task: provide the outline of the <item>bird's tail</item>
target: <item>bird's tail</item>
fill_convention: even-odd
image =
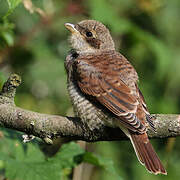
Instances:
[[[159,174],[163,174],[167,175],[167,173],[161,162],[153,148],[150,142],[149,141],[148,137],[146,133],[142,134],[135,134],[131,132],[130,133],[130,137],[129,135],[132,145],[133,143],[133,146],[139,161],[145,166],[150,173]]]

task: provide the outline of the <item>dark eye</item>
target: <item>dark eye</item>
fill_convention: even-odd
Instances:
[[[94,35],[89,31],[87,32],[86,33],[87,38],[88,37],[92,37]]]

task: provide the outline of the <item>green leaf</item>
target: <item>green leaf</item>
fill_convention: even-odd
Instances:
[[[14,10],[22,0],[7,0],[8,5],[10,10]]]
[[[42,161],[40,162],[23,162],[10,159],[6,164],[6,176],[8,179],[31,180],[46,180],[51,179],[56,180],[60,180],[62,175],[61,168],[60,164],[56,163]],[[19,171],[22,169],[24,171]]]
[[[12,46],[14,43],[14,35],[13,31],[14,27],[14,24],[8,22],[8,20],[1,22],[0,25],[0,38],[4,41],[1,41],[0,45],[1,45],[5,42],[7,45]]]
[[[5,168],[5,176],[11,180],[15,179],[24,180],[50,180],[48,179],[59,180],[63,179],[66,177],[72,172],[72,168],[79,163],[82,158],[79,158],[84,154],[84,150],[80,148],[80,146],[73,142],[63,145],[59,153],[55,157],[51,158],[46,158],[42,152],[40,151],[38,146],[31,143],[26,144],[22,144],[18,139],[14,140],[10,133],[4,131],[5,138],[1,139],[0,144],[0,168]],[[6,147],[3,147],[3,144],[6,144]]]
[[[21,2],[23,0],[7,0],[9,10],[8,8],[8,11],[3,18],[5,21],[6,19],[14,10]]]
[[[114,167],[112,160],[101,157],[89,152],[85,152],[85,150],[80,147],[77,143],[72,142],[63,145],[58,153],[54,157],[50,158],[46,158],[37,145],[32,143],[24,144],[19,140],[20,134],[16,132],[8,130],[2,130],[4,137],[0,141],[0,169],[5,169],[5,176],[11,180],[15,179],[24,180],[49,180],[47,179],[59,180],[63,179],[68,176],[72,172],[72,168],[73,168],[80,163],[84,161],[95,165],[103,168],[112,174],[117,178],[115,179],[121,179],[117,173]]]
[[[103,168],[107,171],[111,173],[116,176],[116,179],[121,180],[123,179],[118,175],[114,166],[114,164],[112,160],[110,159],[105,158],[94,154],[90,152],[86,152],[83,157],[83,161],[87,162],[88,163],[93,164],[95,165]]]
[[[72,142],[68,143],[70,144],[64,144],[61,148],[60,152],[53,158],[56,162],[57,158],[61,163],[62,167],[73,167],[78,164],[82,161],[82,155],[83,155],[85,151],[76,143]]]
[[[1,35],[6,42],[9,46],[13,46],[14,42],[14,40],[13,33],[9,31],[9,33],[7,30],[6,32],[2,32]]]

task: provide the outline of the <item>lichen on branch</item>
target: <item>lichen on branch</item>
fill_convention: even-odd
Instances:
[[[0,102],[1,104],[10,103],[14,104],[14,99],[16,91],[16,89],[21,83],[21,77],[19,75],[15,74],[11,74],[7,81],[4,83],[2,89],[0,93]]]

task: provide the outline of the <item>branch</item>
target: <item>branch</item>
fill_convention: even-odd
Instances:
[[[54,115],[43,114],[27,110],[17,107],[14,103],[14,99],[16,88],[20,85],[21,81],[20,77],[16,74],[12,74],[9,78],[4,84],[2,90],[0,94],[0,126],[3,127],[23,132],[29,135],[33,135],[37,137],[41,138],[48,143],[52,143],[52,138],[63,137],[67,137],[73,140],[96,141],[100,141],[104,140],[107,141],[118,140],[122,140],[127,139],[123,132],[121,132],[119,128],[112,128],[101,125],[96,129],[92,129],[81,121],[80,118],[72,117],[66,117]],[[150,138],[161,138],[179,136],[180,134],[180,115],[160,114],[156,114],[152,116],[156,131],[155,133],[151,128],[147,130]]]

